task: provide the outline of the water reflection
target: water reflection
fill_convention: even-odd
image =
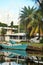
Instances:
[[[4,63],[0,63],[0,65],[21,65],[16,63],[17,62],[2,62]]]
[[[28,51],[23,51],[23,50],[8,50],[8,49],[2,49],[2,50],[0,50],[0,52],[3,52],[4,53],[6,52],[6,53],[10,53],[5,55],[6,55],[8,58],[15,58],[16,57],[16,60],[12,60],[15,61],[16,63],[20,63],[21,65],[28,65],[29,63],[33,63],[33,58],[35,58],[35,57],[40,60],[40,57],[43,62],[43,52],[40,52],[40,51],[30,51],[29,49]],[[10,61],[12,61],[11,59]],[[34,57],[34,56],[36,56]],[[5,57],[4,57],[5,58]],[[33,58],[32,57],[33,57]],[[22,60],[21,60],[22,59]],[[25,60],[24,60],[25,59]],[[36,61],[35,62],[36,62]]]
[[[37,51],[28,51],[30,50],[26,51],[28,54],[34,56],[32,55],[36,56],[43,57],[43,52]]]
[[[27,56],[27,52],[22,50],[13,50],[4,49],[0,50],[2,52],[9,52],[15,55],[26,56]]]
[[[34,55],[43,57],[43,52],[38,51],[34,51],[26,50],[28,51],[18,50],[13,50],[3,49],[1,50],[0,51],[1,52],[11,52],[12,54],[15,53],[15,55],[27,56],[32,55],[33,56]]]

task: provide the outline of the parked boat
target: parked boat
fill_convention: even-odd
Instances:
[[[35,63],[39,64],[43,64],[43,60],[40,60],[42,59],[35,56],[31,56],[33,57],[29,57],[30,60]]]
[[[15,49],[22,50],[26,50],[28,45],[26,44],[22,44],[18,43],[18,44],[13,41],[9,41],[11,42],[6,44],[1,44],[1,46],[5,49],[14,49],[17,50]]]

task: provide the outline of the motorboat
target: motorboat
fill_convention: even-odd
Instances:
[[[9,42],[5,44],[1,44],[2,48],[6,49],[10,49],[21,50],[26,50],[28,45],[26,44],[17,43],[14,41],[10,40]]]
[[[28,41],[32,42],[39,43],[39,41],[38,37],[33,37],[35,38],[32,38]]]

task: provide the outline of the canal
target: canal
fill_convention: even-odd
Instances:
[[[21,65],[43,65],[43,52],[37,51],[31,51],[27,50],[29,51],[17,50],[11,50],[7,49],[4,49],[0,50],[0,64],[4,65],[4,63],[8,64],[5,62],[10,62],[10,65],[14,65],[15,61],[17,63],[16,65],[18,65],[18,64]],[[11,64],[11,62],[12,62],[12,63]]]

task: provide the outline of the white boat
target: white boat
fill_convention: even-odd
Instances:
[[[43,60],[42,62],[41,58],[37,58],[36,56],[33,56],[28,58],[33,61],[35,63],[43,64]]]
[[[39,41],[38,37],[33,37],[35,38],[32,38],[28,41],[32,42],[39,43]]]

